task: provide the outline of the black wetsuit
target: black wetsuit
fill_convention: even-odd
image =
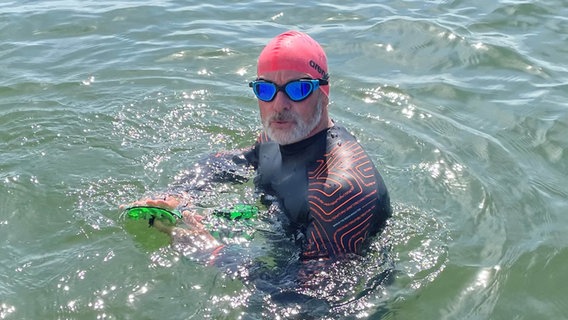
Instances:
[[[220,153],[203,159],[179,181],[180,188],[198,198],[201,191],[209,189],[214,182],[244,182],[247,178],[247,168],[253,167],[256,171],[255,185],[264,193],[274,196],[280,203],[280,207],[288,219],[288,230],[301,244],[301,259],[337,258],[349,254],[361,254],[368,240],[382,228],[391,213],[389,196],[382,178],[369,157],[354,137],[343,128],[336,125],[305,140],[293,144],[282,146],[269,140],[266,134],[261,134],[256,144],[245,152]]]
[[[333,258],[352,253],[361,254],[368,240],[380,230],[391,213],[389,196],[382,178],[369,157],[355,138],[342,127],[334,126],[305,140],[289,145],[282,146],[269,140],[265,133],[261,135],[252,150],[245,153],[245,159],[258,171],[254,183],[266,193],[274,195],[279,201],[290,222],[291,227],[301,235],[302,249],[301,259]]]

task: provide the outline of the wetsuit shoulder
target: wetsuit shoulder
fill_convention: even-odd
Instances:
[[[306,242],[303,259],[340,256],[351,253],[360,254],[367,240],[376,233],[383,225],[390,212],[390,205],[386,188],[380,175],[370,158],[353,136],[344,129],[339,127],[334,127],[328,130],[326,152],[321,159],[317,161],[317,166],[312,170],[308,172],[308,182],[309,224],[306,231]]]

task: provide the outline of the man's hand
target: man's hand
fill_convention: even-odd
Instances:
[[[170,195],[166,195],[161,198],[149,198],[141,199],[130,204],[126,205],[121,205],[119,209],[123,210],[129,207],[140,206],[149,206],[158,207],[170,210],[174,210],[179,206],[181,202],[180,198],[175,196]]]
[[[182,210],[183,220],[186,226],[185,228],[177,227],[165,224],[160,221],[156,220],[153,225],[159,230],[172,236],[172,242],[175,243],[193,242],[193,245],[203,249],[215,247],[220,245],[218,241],[211,235],[202,222],[204,217],[198,214],[194,210]],[[180,196],[166,195],[164,197],[144,198],[126,205],[121,205],[119,209],[123,210],[129,207],[140,206],[149,206],[158,207],[170,210],[178,209],[183,200]],[[186,203],[184,207],[188,206]]]
[[[195,211],[185,210],[182,213],[184,222],[186,226],[184,227],[178,227],[164,226],[161,222],[157,222],[155,225],[159,230],[167,233],[171,235],[173,245],[183,246],[184,250],[195,251],[205,251],[212,250],[221,246],[221,243],[216,240],[210,233],[202,222],[204,217],[198,214]]]

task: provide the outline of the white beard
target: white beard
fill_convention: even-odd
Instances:
[[[263,124],[264,129],[270,139],[281,145],[291,144],[302,140],[308,136],[316,127],[320,122],[322,115],[322,104],[319,99],[313,115],[308,121],[303,121],[298,114],[288,110],[274,115],[270,118],[264,119]],[[270,122],[274,120],[292,121],[296,123],[296,127],[291,130],[277,130],[270,127]]]

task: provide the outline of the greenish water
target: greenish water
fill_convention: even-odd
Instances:
[[[0,319],[275,319],[279,318],[458,319],[568,319],[566,264],[568,260],[567,214],[568,139],[568,4],[564,1],[387,1],[382,3],[341,1],[297,3],[214,1],[207,3],[176,1],[80,1],[0,1],[0,299]],[[193,261],[169,247],[161,234],[122,220],[117,207],[150,192],[163,190],[180,174],[207,153],[250,146],[260,127],[255,99],[246,84],[255,76],[256,55],[271,37],[287,29],[302,29],[321,42],[328,54],[331,77],[331,114],[357,136],[376,162],[391,192],[395,213],[376,245],[391,248],[385,259],[395,262],[391,281],[365,291],[365,284],[381,270],[370,260],[332,267],[320,286],[311,289],[336,307],[331,309],[308,303],[281,304],[261,289],[259,279],[248,281],[242,267],[235,274]],[[277,239],[257,237],[248,245],[270,267],[284,258]],[[251,197],[251,187],[228,186],[211,196],[210,203]],[[267,286],[277,287],[287,282],[268,275]]]

